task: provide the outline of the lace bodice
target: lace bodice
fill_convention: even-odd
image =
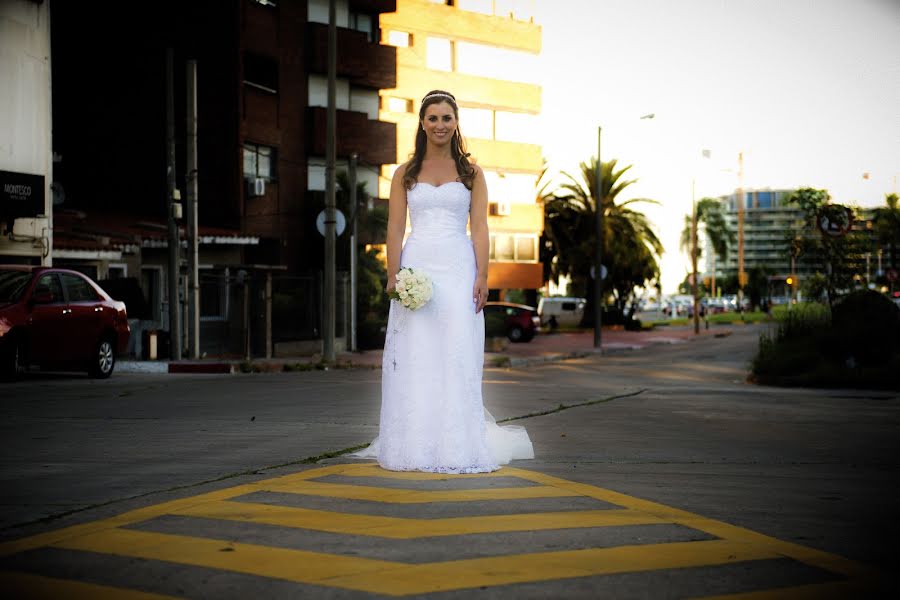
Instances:
[[[412,235],[433,234],[457,234],[466,235],[471,201],[471,193],[462,182],[453,181],[437,186],[422,182],[417,183],[406,195],[412,228]]]

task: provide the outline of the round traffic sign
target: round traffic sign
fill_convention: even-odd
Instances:
[[[888,280],[888,281],[893,282],[897,280],[898,278],[898,272],[897,270],[893,268],[889,268],[886,272],[886,276]]]
[[[336,235],[340,236],[343,232],[346,226],[346,220],[341,210],[335,209],[335,215]],[[316,221],[316,227],[321,236],[325,236],[325,210],[322,210],[318,215]]]

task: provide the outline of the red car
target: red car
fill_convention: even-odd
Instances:
[[[504,302],[487,302],[484,307],[484,312],[486,335],[491,336],[506,335],[510,341],[517,343],[522,342],[530,342],[536,333],[538,320],[536,309],[526,305]]]
[[[125,351],[130,335],[125,303],[114,300],[93,281],[79,272],[60,268],[0,265],[0,372],[8,377],[18,375],[31,364],[37,364],[46,369],[77,370],[86,369],[93,377],[108,378],[113,371],[116,354]]]

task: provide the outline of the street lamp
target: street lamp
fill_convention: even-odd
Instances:
[[[600,348],[602,337],[601,333],[602,319],[602,290],[604,277],[602,263],[603,235],[603,201],[601,148],[602,136],[602,126],[597,127],[597,162],[595,186],[596,199],[595,216],[595,235],[596,239],[595,246],[593,287],[594,291],[594,348]],[[641,116],[640,120],[651,119],[655,118],[655,113],[648,113]]]

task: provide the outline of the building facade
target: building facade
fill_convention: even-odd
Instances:
[[[543,208],[536,200],[535,187],[543,167],[537,120],[541,110],[541,89],[537,82],[537,59],[541,49],[541,27],[533,22],[533,1],[514,1],[501,3],[490,0],[457,0],[453,1],[397,0],[396,12],[381,14],[381,42],[397,48],[397,85],[380,91],[380,118],[397,124],[397,142],[392,164],[384,166],[380,182],[381,196],[388,197],[392,172],[410,157],[418,124],[418,112],[422,98],[432,89],[446,89],[455,95],[460,109],[459,122],[470,152],[485,173],[489,192],[490,263],[488,284],[493,296],[502,298],[507,289],[524,289],[527,297],[536,303],[536,290],[544,285],[537,244],[543,229]]]
[[[820,236],[819,230],[811,229],[804,212],[798,206],[785,202],[794,189],[753,189],[744,191],[744,272],[756,267],[766,269],[772,281],[782,281],[792,275],[800,282],[810,275],[821,272],[821,261],[815,256],[791,257],[791,243],[794,236]],[[859,209],[851,228],[860,242],[859,250],[849,260],[861,279],[868,281],[879,274],[881,269],[879,249],[875,237],[873,225],[873,211],[869,209]],[[717,262],[713,252],[705,251],[704,277],[714,274],[718,278],[738,275],[738,247],[736,243],[729,245],[727,260]],[[727,226],[737,240],[740,194],[736,193],[718,198],[725,208],[725,217]]]
[[[279,344],[318,339],[324,242],[314,223],[324,204],[324,183],[328,0],[162,0],[152,3],[21,3],[25,5],[50,7],[53,67],[53,182],[59,189],[56,261],[100,279],[137,278],[148,307],[147,328],[168,328],[168,239],[164,232],[170,208],[167,187],[167,49],[172,51],[176,186],[182,206],[188,195],[186,63],[193,59],[197,65],[197,127],[201,346],[210,353],[243,353],[248,343],[254,354],[269,353]],[[378,120],[379,88],[396,86],[396,49],[380,44],[379,14],[396,9],[394,0],[338,0],[337,107],[336,139],[339,162],[356,152],[368,169],[359,175],[375,195],[381,165],[394,162],[395,124]],[[349,246],[346,233],[338,239],[338,269],[346,269]],[[185,218],[178,218],[184,245]],[[344,316],[339,307],[339,334]]]
[[[51,108],[50,23],[48,3],[25,0],[0,1],[0,262],[52,265],[52,205],[53,155],[51,141],[52,121]]]

